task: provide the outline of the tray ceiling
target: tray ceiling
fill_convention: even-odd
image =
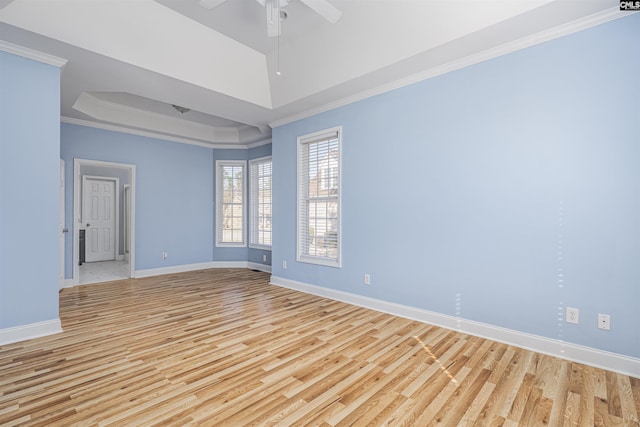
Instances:
[[[65,120],[119,126],[125,129],[149,131],[201,145],[245,147],[269,140],[271,126],[504,53],[618,17],[617,2],[608,0],[460,0],[329,0],[343,15],[335,25],[327,22],[299,1],[291,0],[285,8],[288,18],[282,22],[281,38],[267,38],[265,9],[255,0],[231,0],[211,10],[201,7],[196,0],[0,0],[0,39],[69,60],[62,73],[61,111]],[[170,107],[173,103],[192,110],[183,114]]]

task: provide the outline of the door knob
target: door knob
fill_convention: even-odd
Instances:
[[[62,232],[64,233],[68,233],[69,231],[69,229],[67,228],[63,228]]]
[[[89,227],[90,225],[90,223],[87,223],[86,226]]]

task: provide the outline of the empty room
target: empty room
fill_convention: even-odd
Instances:
[[[609,0],[0,0],[0,426],[640,426],[640,1]]]

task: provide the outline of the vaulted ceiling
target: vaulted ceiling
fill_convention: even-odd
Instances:
[[[0,48],[15,44],[69,60],[62,71],[61,113],[64,121],[135,132],[148,132],[185,143],[221,147],[250,146],[269,141],[273,126],[573,32],[620,16],[616,0],[329,0],[342,14],[337,24],[330,24],[299,0],[291,0],[281,9],[287,13],[279,37],[267,37],[267,10],[257,0],[229,0],[210,10],[193,0],[0,0]],[[173,104],[190,110],[181,114]]]

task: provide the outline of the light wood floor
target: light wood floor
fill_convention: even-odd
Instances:
[[[0,347],[0,426],[25,425],[60,426],[82,425],[163,426],[237,426],[260,425],[297,426],[372,425],[409,426],[445,425],[520,426],[546,425],[559,426],[637,426],[640,412],[640,380],[381,313],[269,285],[267,274],[244,270],[219,269],[77,287],[61,291],[62,334]]]

